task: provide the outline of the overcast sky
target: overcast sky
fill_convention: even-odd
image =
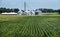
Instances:
[[[60,0],[0,0],[0,7],[12,8],[16,8],[23,9],[24,7],[24,1],[26,1],[27,5],[27,9],[32,9],[45,8],[49,8],[56,9],[60,9]]]

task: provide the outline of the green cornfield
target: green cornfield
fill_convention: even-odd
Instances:
[[[8,16],[4,15],[6,16],[2,15],[4,16],[0,16],[0,37],[60,37],[60,16]]]

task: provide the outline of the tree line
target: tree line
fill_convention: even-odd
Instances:
[[[41,8],[35,10],[39,10],[43,12],[44,13],[51,13],[58,12],[60,15],[60,9],[55,10],[53,9]],[[10,12],[14,12],[16,13],[20,10],[17,8],[13,8],[15,9],[10,8],[12,9],[8,8],[0,8],[0,13],[6,12],[9,13]]]
[[[20,10],[17,8],[13,9],[7,8],[0,8],[0,13],[7,12],[7,13],[12,12],[18,13],[17,12]]]
[[[39,10],[43,12],[44,13],[51,13],[58,12],[60,15],[60,9],[55,10],[53,9],[41,8],[35,10]]]

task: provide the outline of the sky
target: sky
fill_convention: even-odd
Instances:
[[[13,8],[25,9],[24,8],[24,1],[26,1],[27,5],[26,4],[27,8],[27,9],[31,9],[31,10],[40,8],[44,8],[55,9],[60,9],[60,0],[0,0],[0,7]]]

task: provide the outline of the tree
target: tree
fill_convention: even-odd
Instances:
[[[37,9],[41,11],[44,13],[53,13],[58,11],[53,9],[42,8]]]
[[[4,12],[3,8],[0,8],[0,15],[3,11]]]
[[[56,10],[59,12],[60,15],[60,9]]]
[[[18,9],[14,9],[14,13],[15,11],[16,13],[20,10]]]

